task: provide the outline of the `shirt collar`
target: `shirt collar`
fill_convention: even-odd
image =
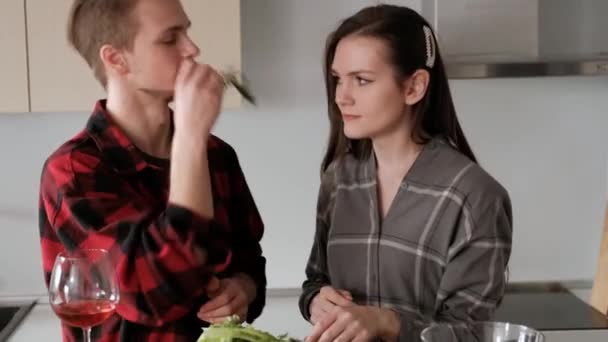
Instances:
[[[86,126],[86,130],[88,134],[93,140],[104,156],[104,161],[109,162],[115,170],[121,173],[135,173],[140,171],[151,165],[147,159],[149,157],[136,147],[112,119],[106,109],[106,100],[100,100],[96,104],[92,114],[89,119]]]

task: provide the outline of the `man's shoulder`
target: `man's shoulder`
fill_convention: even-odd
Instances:
[[[62,144],[51,153],[44,162],[42,173],[43,178],[46,176],[51,176],[55,178],[60,178],[69,176],[73,176],[77,172],[84,172],[95,169],[100,163],[102,159],[101,153],[94,142],[84,129]]]
[[[209,150],[214,150],[219,152],[228,153],[235,153],[233,147],[227,142],[218,136],[213,134],[211,134],[209,138],[209,147],[208,145]]]
[[[221,163],[233,163],[238,161],[237,154],[233,146],[221,138],[213,134],[209,137],[207,150],[209,159],[212,164]]]

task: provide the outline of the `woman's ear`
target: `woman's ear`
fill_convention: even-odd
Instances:
[[[424,69],[417,69],[404,83],[404,100],[407,105],[412,106],[419,102],[425,95],[427,91],[430,79],[430,75],[428,71]]]
[[[118,74],[123,75],[129,72],[128,66],[124,56],[119,50],[108,44],[101,46],[100,53],[100,58],[102,62],[105,67],[106,73],[112,72]]]

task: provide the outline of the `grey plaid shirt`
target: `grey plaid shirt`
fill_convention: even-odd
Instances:
[[[385,218],[381,219],[378,207],[375,159],[372,155],[368,160],[358,161],[351,154],[333,163],[323,175],[319,195],[316,234],[306,270],[306,276],[300,301],[300,309],[304,317],[309,320],[309,303],[323,285],[330,285],[336,288],[349,290],[358,304],[378,306],[392,309],[400,315],[401,323],[400,341],[418,341],[421,330],[434,321],[489,320],[503,293],[506,281],[505,274],[511,250],[512,218],[510,199],[505,189],[479,166],[474,163],[440,139],[435,139],[426,144],[403,181]]]

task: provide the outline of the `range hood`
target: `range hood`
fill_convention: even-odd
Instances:
[[[422,0],[421,12],[434,26],[449,78],[454,79],[511,77],[532,77],[586,75],[591,76],[608,75],[608,0]]]

